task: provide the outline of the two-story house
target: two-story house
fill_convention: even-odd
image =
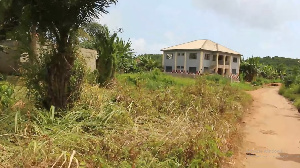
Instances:
[[[166,72],[196,73],[202,74],[205,73],[217,73],[221,75],[239,74],[240,66],[241,54],[226,47],[216,43],[210,40],[198,40],[162,49],[163,53],[163,66]]]

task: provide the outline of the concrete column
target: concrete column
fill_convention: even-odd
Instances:
[[[179,53],[175,52],[175,72],[177,69],[177,54]]]
[[[186,73],[187,69],[187,52],[183,53],[185,54],[184,65],[184,70]]]
[[[199,70],[202,75],[203,72],[203,66],[204,56],[204,52],[202,51],[200,51],[200,57],[199,61],[200,59],[199,66]]]
[[[238,59],[238,68],[237,73],[240,74],[239,72],[240,70],[241,58],[241,56],[239,56]]]
[[[225,75],[225,71],[226,61],[225,62],[226,58],[226,55],[224,55],[223,58],[223,75]]]
[[[232,71],[232,63],[233,61],[232,56],[229,56],[229,72],[231,75]]]
[[[218,62],[219,57],[219,53],[217,53],[216,62],[216,66],[215,73],[218,73],[218,68],[219,60]]]
[[[164,66],[165,60],[165,52],[163,50],[162,61],[162,66],[165,72],[165,64]]]

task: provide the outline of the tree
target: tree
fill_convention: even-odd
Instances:
[[[96,67],[98,71],[98,75],[97,82],[103,86],[107,84],[114,77],[115,71],[123,72],[125,73],[133,71],[133,70],[136,65],[136,63],[133,57],[133,53],[131,47],[131,42],[123,40],[117,36],[122,30],[122,28],[112,33],[110,32],[109,28],[105,25],[101,25],[97,23],[90,23],[80,32],[81,36],[80,35],[81,46],[86,48],[93,49],[97,50],[98,55],[99,55],[96,61]]]
[[[71,83],[72,70],[76,56],[76,41],[77,43],[76,35],[80,27],[90,22],[94,19],[99,18],[100,13],[108,13],[105,9],[112,4],[117,2],[117,0],[50,0],[10,0],[13,2],[20,2],[23,9],[21,15],[15,14],[20,17],[18,19],[20,25],[27,25],[27,34],[34,31],[41,32],[40,34],[41,38],[47,39],[47,42],[53,44],[50,58],[46,65],[47,73],[47,77],[44,82],[47,87],[47,91],[45,97],[45,101],[48,106],[53,105],[64,110],[76,100],[71,99],[72,95],[77,90],[72,90]]]
[[[259,73],[259,58],[257,57],[253,57],[246,60],[242,60],[240,68],[241,72],[244,74],[245,78],[246,81],[250,82],[255,81],[256,78]]]

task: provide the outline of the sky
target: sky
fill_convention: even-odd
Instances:
[[[137,54],[158,54],[163,52],[159,51],[164,48],[200,39],[208,39],[223,45],[240,53],[246,58],[253,56],[258,56],[262,57],[267,56],[277,56],[293,58],[300,58],[300,0],[186,0],[182,1],[176,0],[120,0],[117,4],[108,8],[109,13],[102,16],[98,22],[105,24],[113,31],[122,28],[123,32],[119,36],[132,42],[132,47]]]

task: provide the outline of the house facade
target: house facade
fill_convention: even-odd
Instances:
[[[241,54],[226,47],[216,43],[210,40],[198,40],[178,45],[162,49],[163,53],[163,65],[165,72],[190,73],[200,74],[209,73],[217,73],[221,75],[239,74],[240,66],[240,61],[242,56]]]

